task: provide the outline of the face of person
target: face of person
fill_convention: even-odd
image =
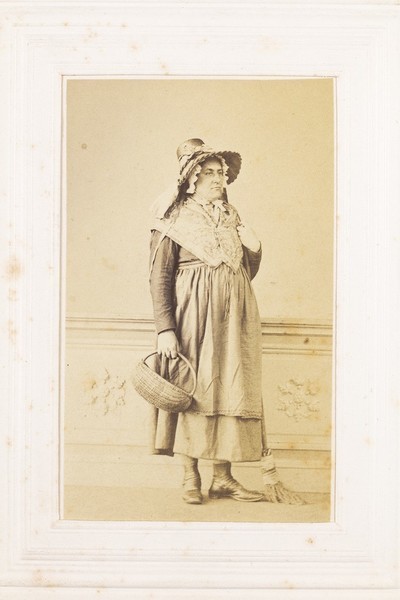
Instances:
[[[222,165],[218,159],[208,159],[202,164],[202,168],[198,176],[195,186],[197,191],[205,200],[210,201],[221,199],[223,193],[225,181]]]

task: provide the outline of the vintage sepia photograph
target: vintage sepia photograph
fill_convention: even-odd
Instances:
[[[62,469],[63,519],[91,521],[137,521],[321,523],[334,521],[334,446],[335,190],[335,85],[333,77],[282,78],[192,78],[67,77],[64,99],[65,181],[66,196],[64,234],[66,261],[64,272],[65,344]]]
[[[150,600],[321,600],[399,600],[399,560],[399,270],[400,102],[399,6],[388,0],[301,2],[150,2],[102,0],[10,2],[0,5],[1,118],[1,220],[2,308],[0,460],[4,479],[0,496],[0,597],[9,600]]]

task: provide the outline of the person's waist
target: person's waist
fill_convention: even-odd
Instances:
[[[222,261],[217,265],[213,266],[208,265],[203,261],[199,259],[194,260],[179,261],[177,268],[178,271],[186,269],[196,268],[200,267],[209,268],[215,271],[215,268],[223,266],[229,269],[232,269],[232,267],[224,261],[220,260]],[[246,270],[241,262],[238,270],[246,271]]]
[[[199,259],[194,259],[192,260],[187,260],[179,261],[177,269],[179,270],[191,268],[203,266],[207,266],[204,262]]]

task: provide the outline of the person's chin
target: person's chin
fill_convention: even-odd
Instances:
[[[211,200],[218,200],[222,198],[222,189],[218,188],[218,189],[211,190],[210,197]]]

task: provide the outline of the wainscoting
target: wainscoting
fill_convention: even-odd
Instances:
[[[181,482],[181,469],[178,458],[149,455],[147,434],[148,406],[136,393],[131,382],[131,373],[137,361],[153,350],[155,339],[153,321],[149,318],[126,318],[103,316],[68,315],[66,325],[65,366],[64,453],[64,484],[68,486],[103,486],[159,488],[178,488]],[[331,485],[332,416],[332,327],[330,323],[272,319],[262,321],[263,341],[263,397],[269,446],[273,448],[278,469],[284,482],[297,491],[329,492]],[[235,472],[244,484],[257,487],[261,483],[259,465],[255,463],[235,466]],[[211,475],[208,461],[202,461],[203,480],[206,486]]]

